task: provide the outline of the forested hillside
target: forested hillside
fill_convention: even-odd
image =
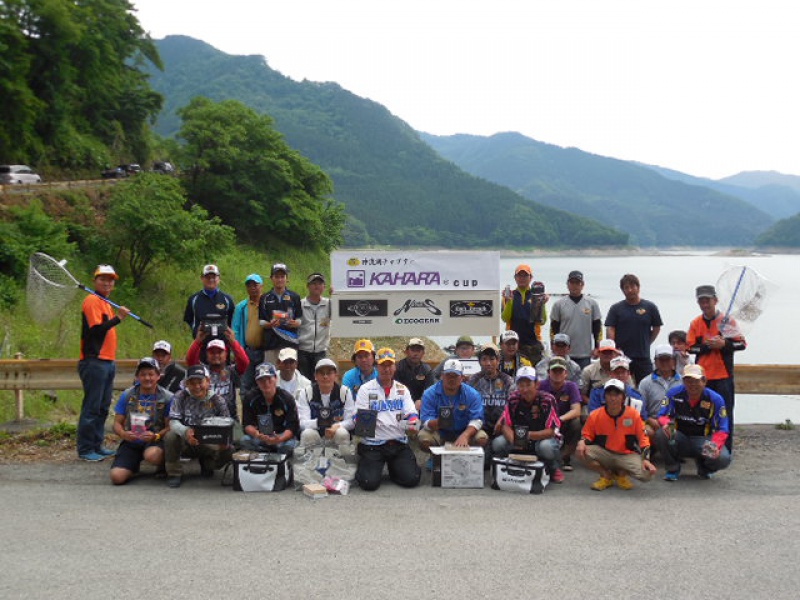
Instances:
[[[171,36],[156,42],[164,65],[163,71],[151,70],[151,84],[166,99],[156,127],[161,134],[171,136],[178,132],[177,110],[199,94],[213,100],[234,99],[274,119],[274,125],[290,144],[321,167],[333,179],[335,200],[343,203],[350,218],[345,230],[344,243],[353,246],[374,243],[401,245],[458,247],[552,247],[621,245],[627,243],[627,235],[588,218],[582,218],[526,200],[503,187],[469,175],[436,154],[406,123],[394,116],[384,107],[346,91],[334,83],[296,82],[269,68],[263,57],[227,55],[202,42],[182,36]]]

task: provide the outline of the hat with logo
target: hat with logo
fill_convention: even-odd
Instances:
[[[532,272],[531,267],[527,264],[521,264],[516,267],[516,268],[514,272],[515,276],[521,272],[527,273],[530,276],[532,276]]]
[[[289,347],[285,347],[279,351],[277,358],[279,362],[283,362],[287,360],[291,360],[298,361],[298,354],[296,349]]]
[[[307,284],[310,284],[316,281],[320,281],[325,284],[325,279],[323,275],[319,273],[311,273],[307,278]]]
[[[393,349],[385,347],[378,350],[377,354],[376,363],[381,364],[387,362],[396,363],[396,355]]]
[[[275,366],[271,363],[268,362],[259,364],[256,368],[255,377],[256,380],[267,377],[271,377],[273,378],[277,377],[277,372]]]
[[[707,298],[717,298],[715,287],[712,285],[701,285],[696,288],[696,299]]]
[[[206,348],[208,350],[214,348],[218,348],[224,351],[226,350],[226,345],[224,341],[220,339],[213,339],[207,343]]]
[[[254,282],[258,284],[263,284],[263,280],[261,276],[259,274],[255,273],[251,273],[246,277],[245,282],[244,280],[245,285],[251,282]]]
[[[625,393],[625,384],[621,381],[617,379],[612,378],[607,381],[604,385],[604,390],[614,389],[623,393]]]
[[[574,281],[584,282],[584,276],[582,272],[577,270],[574,270],[569,273],[568,277],[568,281],[569,281],[576,280]]]
[[[462,345],[467,345],[474,346],[474,342],[472,338],[468,335],[463,335],[458,338],[456,343],[456,347],[458,347]]]
[[[118,280],[118,276],[114,268],[110,265],[105,264],[101,264],[96,267],[92,278],[96,278],[103,275],[110,276],[115,280]]]
[[[482,348],[478,356],[489,355],[493,356],[498,359],[500,355],[500,350],[496,345],[491,343],[486,343]]]
[[[555,356],[551,358],[548,364],[548,370],[559,369],[567,370],[567,364],[566,360],[562,357]]]
[[[670,345],[666,344],[662,344],[655,347],[654,356],[657,360],[660,357],[665,357],[674,358],[674,350]]]
[[[355,359],[356,354],[359,352],[366,352],[374,354],[374,346],[369,339],[360,339],[355,343],[352,358]]]
[[[171,344],[165,340],[156,341],[151,351],[164,350],[167,354],[171,354]]]
[[[287,266],[283,263],[276,263],[272,265],[271,272],[271,276],[275,275],[277,272],[282,271],[287,275],[289,274],[289,270]]]
[[[407,348],[413,347],[415,346],[425,348],[425,344],[423,340],[420,338],[411,338],[407,344]]]
[[[704,379],[705,375],[704,370],[702,366],[695,364],[684,366],[683,377],[684,378]]]
[[[327,358],[323,358],[317,362],[315,368],[315,372],[323,368],[328,367],[338,371],[337,364],[331,359]]]
[[[212,264],[208,264],[203,267],[202,274],[204,276],[211,274],[216,275],[221,275],[217,265]]]
[[[195,379],[200,379],[209,378],[210,375],[207,369],[204,365],[194,365],[187,369],[185,378],[186,380]]]
[[[620,351],[617,349],[615,341],[611,339],[605,339],[600,342],[598,349],[599,352],[612,352],[615,354],[620,354]]]
[[[612,371],[618,368],[624,368],[629,371],[630,359],[622,354],[621,356],[617,356],[610,361],[610,368]]]
[[[501,345],[509,341],[519,341],[519,336],[516,331],[512,330],[507,330],[501,334],[500,339]]]
[[[518,369],[516,375],[515,379],[517,382],[523,379],[527,379],[534,382],[538,381],[538,376],[534,367],[528,366],[523,366]]]
[[[553,345],[559,344],[563,344],[568,346],[572,343],[568,334],[562,333],[556,333],[553,338]]]
[[[463,366],[461,362],[457,359],[447,359],[444,363],[442,370],[442,374],[452,373],[459,374],[459,375],[463,374]]]
[[[148,368],[156,370],[158,372],[160,372],[160,367],[158,362],[154,358],[150,357],[142,357],[138,363],[135,371],[138,375],[139,370],[143,368]]]

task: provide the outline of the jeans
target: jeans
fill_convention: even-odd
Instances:
[[[653,363],[649,357],[641,357],[639,358],[632,358],[630,365],[630,372],[637,385],[649,375],[653,372]]]
[[[573,360],[579,365],[581,369],[583,369],[588,366],[591,362],[591,356],[577,358],[573,356],[571,356],[572,360]]]
[[[548,472],[552,474],[554,470],[559,468],[560,462],[560,449],[558,441],[553,438],[529,442],[528,448],[524,451],[533,451],[540,460],[546,465]],[[499,435],[492,440],[492,451],[495,457],[505,457],[514,450],[514,446],[503,435]]]
[[[298,444],[298,440],[294,437],[276,446],[268,446],[259,440],[248,435],[243,435],[240,441],[240,446],[247,450],[259,452],[273,452],[281,454],[293,455],[293,450]]]
[[[105,434],[105,423],[108,415],[112,397],[115,372],[115,362],[93,358],[88,358],[78,362],[78,373],[83,385],[84,395],[77,430],[77,452],[79,456],[97,452],[101,449]]]
[[[732,448],[734,429],[734,423],[735,389],[733,377],[729,378],[713,380],[707,381],[707,387],[713,391],[717,392],[724,399],[728,418],[729,428],[729,435],[725,444],[728,451],[732,453]]]
[[[680,458],[694,458],[699,469],[708,473],[712,473],[727,468],[731,460],[730,451],[725,447],[720,448],[719,456],[715,459],[706,458],[702,454],[703,445],[711,437],[699,436],[688,436],[681,432],[675,431],[672,439],[668,439],[661,427],[655,434],[655,443],[664,460],[665,468],[668,472],[674,472],[680,470]]]
[[[314,374],[316,365],[318,361],[326,357],[326,351],[316,352],[311,352],[300,350],[298,350],[298,370],[307,378],[313,382],[314,380]]]

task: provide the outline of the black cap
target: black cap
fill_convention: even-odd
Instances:
[[[584,282],[584,277],[582,272],[575,270],[569,273],[568,277],[568,281],[571,280],[576,280],[582,282]]]
[[[696,288],[696,299],[705,298],[716,298],[716,291],[714,285],[701,285]]]
[[[187,380],[195,378],[206,378],[210,377],[209,373],[204,365],[195,365],[187,368],[185,379]]]
[[[324,284],[325,283],[325,279],[323,275],[319,273],[311,273],[307,278],[307,284],[309,284],[317,280],[321,280]]]

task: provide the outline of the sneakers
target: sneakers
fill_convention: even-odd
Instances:
[[[632,483],[627,475],[617,475],[615,478],[615,482],[618,488],[625,490],[630,490],[634,487]]]
[[[95,452],[90,452],[90,453],[79,455],[79,459],[90,462],[98,462],[104,460],[106,456],[100,454]]]
[[[715,473],[706,469],[700,464],[698,464],[697,469],[697,476],[702,480],[708,480],[712,478]]]
[[[663,480],[670,482],[674,482],[678,481],[680,471],[676,471],[667,471],[664,476]]]
[[[563,483],[565,478],[564,474],[561,469],[556,468],[551,475],[551,482],[556,483]]]
[[[614,485],[614,480],[606,478],[602,476],[596,480],[590,487],[593,490],[598,491],[602,491]]]
[[[167,478],[167,486],[170,488],[179,488],[181,485],[182,481],[182,477],[180,476],[172,476]]]
[[[571,456],[567,456],[562,458],[562,470],[566,472],[570,472],[574,469],[572,465],[571,464]]]
[[[97,454],[99,454],[104,457],[117,455],[116,454],[116,450],[109,449],[107,448],[101,447],[97,452]]]

